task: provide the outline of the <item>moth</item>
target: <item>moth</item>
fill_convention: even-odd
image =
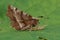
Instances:
[[[16,29],[17,30],[40,30],[44,28],[45,27],[36,27],[37,23],[38,25],[39,19],[34,17],[33,17],[30,15],[22,11],[17,8],[12,6],[13,5],[8,5],[7,16],[10,18],[12,27]]]

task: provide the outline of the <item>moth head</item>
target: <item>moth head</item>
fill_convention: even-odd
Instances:
[[[17,11],[17,8],[16,8],[11,5],[8,6],[8,11],[13,12],[13,11]]]
[[[8,5],[7,16],[11,19],[13,20],[14,18],[14,16],[13,16],[17,9],[18,8],[13,7],[12,5]]]

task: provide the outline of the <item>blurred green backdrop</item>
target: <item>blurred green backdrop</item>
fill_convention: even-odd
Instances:
[[[40,37],[38,36],[45,38],[47,38],[49,40],[60,40],[60,31],[59,33],[60,29],[60,0],[0,0],[0,40],[41,40],[37,38]],[[14,6],[20,9],[20,10],[24,10],[23,11],[30,14],[31,15],[36,17],[39,16],[43,15],[44,17],[41,21],[40,19],[41,24],[38,25],[44,25],[44,24],[48,25],[44,30],[34,31],[29,32],[31,31],[17,31],[11,27],[9,18],[6,16],[7,10],[7,8],[9,4]],[[47,19],[45,18],[50,17]],[[46,22],[46,23],[45,24],[45,22]]]

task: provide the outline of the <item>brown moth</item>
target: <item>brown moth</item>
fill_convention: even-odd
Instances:
[[[38,25],[39,19],[37,18],[35,18],[28,14],[27,14],[24,12],[10,5],[8,7],[7,16],[10,18],[12,27],[13,27],[17,30],[39,30],[44,28],[45,27],[39,28],[41,27],[36,27],[37,23]],[[33,26],[34,26],[34,27],[33,28]]]

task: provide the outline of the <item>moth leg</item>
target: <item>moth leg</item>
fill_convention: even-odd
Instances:
[[[44,25],[42,26],[36,27],[32,27],[29,29],[27,29],[31,31],[38,30],[42,30],[48,25]]]

